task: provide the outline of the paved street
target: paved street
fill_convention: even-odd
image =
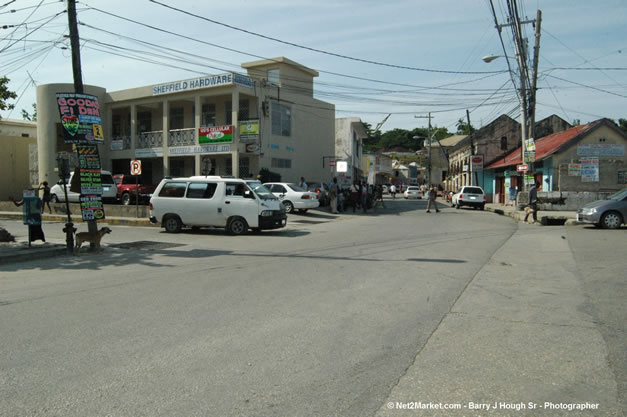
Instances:
[[[625,259],[615,255],[625,241],[625,232],[576,227],[545,227],[520,224],[494,213],[446,208],[439,214],[425,214],[423,202],[399,200],[374,213],[334,216],[320,212],[292,216],[286,229],[234,238],[214,229],[170,235],[157,228],[113,226],[102,253],[53,258],[0,266],[1,351],[0,360],[0,416],[287,416],[580,415],[610,416],[624,414],[625,382]],[[494,409],[480,413],[468,408],[468,403],[598,402],[596,411]],[[444,402],[464,404],[461,410],[404,410],[395,403]],[[62,223],[44,225],[48,240],[63,242]],[[21,222],[0,220],[0,224],[16,235],[26,231]]]

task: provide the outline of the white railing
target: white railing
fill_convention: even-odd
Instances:
[[[138,143],[137,148],[155,148],[163,146],[163,131],[152,131],[150,132],[143,132],[138,135]]]
[[[182,146],[195,145],[195,128],[188,128],[186,129],[174,129],[169,131],[168,140],[168,146]]]

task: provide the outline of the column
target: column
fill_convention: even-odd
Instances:
[[[133,150],[137,149],[138,142],[137,127],[137,108],[136,104],[131,104],[130,109],[130,113],[131,121],[130,119],[131,139],[131,149]]]
[[[163,111],[162,118],[163,116],[162,138],[163,160],[163,172],[164,176],[170,175],[169,162],[169,146],[168,142],[169,130],[169,103],[167,99],[162,102]]]
[[[195,120],[195,134],[194,132],[195,140],[195,144],[199,145],[199,130],[201,122],[201,98],[197,95],[195,98],[195,116],[194,114]],[[201,155],[197,153],[194,157],[194,162],[195,166],[194,171],[194,175],[198,176],[201,175]]]
[[[232,174],[235,178],[239,178],[239,125],[238,121],[239,105],[239,90],[235,87],[232,93],[232,113],[233,135],[233,139],[231,151],[232,159]]]

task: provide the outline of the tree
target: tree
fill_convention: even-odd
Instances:
[[[469,124],[462,118],[460,118],[457,123],[456,125],[457,129],[457,134],[462,135],[468,135],[474,132],[475,128],[471,125],[473,124]]]
[[[620,129],[626,134],[627,134],[627,119],[626,119],[620,118],[622,119],[619,119],[617,124]]]
[[[29,112],[24,109],[22,109],[22,114],[23,120],[36,121],[37,121],[37,110],[36,103],[32,103],[33,111],[32,115],[28,113]]]
[[[5,76],[0,77],[0,110],[2,111],[7,110],[11,110],[15,107],[14,104],[8,104],[7,101],[13,99],[17,99],[17,94],[9,90],[7,85],[10,80]]]

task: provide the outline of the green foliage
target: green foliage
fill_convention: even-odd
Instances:
[[[627,134],[627,119],[626,119],[620,118],[622,119],[619,119],[617,124],[620,129],[625,133]]]
[[[5,110],[11,110],[15,107],[14,104],[8,104],[7,101],[13,99],[17,98],[17,94],[9,90],[7,84],[8,86],[9,79],[5,76],[0,77],[0,110],[4,111]]]
[[[456,124],[457,130],[456,134],[461,135],[468,135],[472,133],[476,130],[472,125],[473,124],[469,124],[462,118],[460,118]]]
[[[373,152],[383,148],[403,147],[409,149],[418,150],[424,148],[425,142],[429,135],[428,128],[415,128],[411,130],[399,129],[395,129],[382,133],[370,130],[370,125],[364,123],[368,130],[369,137],[364,140],[364,152]],[[451,135],[446,128],[441,128],[433,127],[432,132],[433,136],[438,139],[442,139]]]
[[[33,111],[32,115],[28,113],[29,112],[24,109],[22,109],[22,116],[23,120],[36,121],[37,121],[37,110],[36,103],[33,103],[32,106],[33,107]]]

